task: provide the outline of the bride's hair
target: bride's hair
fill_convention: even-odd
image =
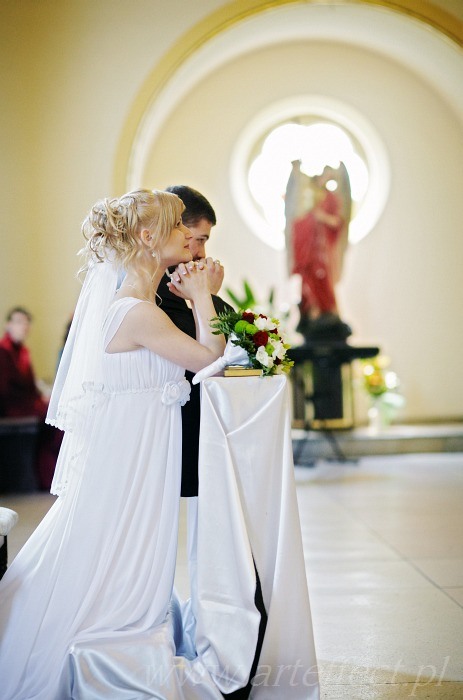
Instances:
[[[175,195],[164,191],[139,189],[128,193],[119,198],[105,199],[98,201],[92,208],[82,225],[82,232],[87,242],[81,252],[87,263],[92,257],[103,262],[111,252],[119,266],[127,270],[137,262],[143,269],[144,252],[139,233],[146,228],[152,233],[155,243],[153,250],[155,254],[161,250],[178,222],[184,209],[183,202]]]

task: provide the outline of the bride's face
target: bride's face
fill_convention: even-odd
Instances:
[[[161,259],[164,267],[168,267],[177,265],[181,262],[188,262],[192,260],[192,255],[190,251],[189,244],[192,237],[191,231],[184,225],[181,218],[171,232],[169,237],[161,252]]]

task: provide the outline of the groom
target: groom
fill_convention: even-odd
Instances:
[[[214,306],[217,313],[228,310],[233,310],[231,306],[216,295],[222,284],[225,270],[218,260],[207,259],[205,248],[211,234],[212,227],[216,225],[216,215],[210,203],[202,194],[190,187],[182,185],[169,186],[166,191],[176,194],[183,201],[185,209],[182,215],[183,224],[190,229],[192,236],[188,244],[194,261],[204,260],[208,273],[209,287],[213,297]],[[185,497],[193,497],[198,495],[198,464],[200,413],[200,384],[191,386],[190,400],[182,408],[182,437],[184,448],[182,452],[182,478],[181,495]],[[169,279],[166,274],[159,285],[158,292],[162,300],[161,306],[177,327],[192,337],[196,337],[195,323],[193,313],[184,300],[174,295],[166,286]],[[186,371],[186,377],[190,382],[195,373]]]
[[[188,245],[194,261],[203,260],[209,275],[209,285],[216,313],[234,309],[217,295],[223,281],[224,269],[218,260],[207,259],[205,247],[210,237],[212,227],[216,225],[216,215],[210,203],[201,193],[190,187],[183,185],[169,186],[166,191],[176,194],[184,203],[185,209],[182,215],[183,222],[193,234]],[[182,407],[182,475],[181,496],[190,497],[188,529],[189,541],[196,531],[195,517],[197,512],[195,498],[198,494],[198,467],[200,416],[200,384],[191,386],[190,400]],[[176,325],[184,332],[195,338],[195,325],[193,313],[184,300],[171,293],[167,286],[169,279],[166,274],[159,285],[158,292],[162,300],[161,307]],[[267,616],[263,602],[260,581],[256,570],[256,583],[255,604],[261,615],[257,647],[250,675],[250,680],[255,675],[266,626]],[[228,700],[247,700],[251,689],[251,680],[246,687],[224,696]],[[195,566],[195,542],[188,541],[190,567]],[[195,585],[195,573],[190,568],[191,588]],[[186,377],[191,382],[194,373],[186,372]]]

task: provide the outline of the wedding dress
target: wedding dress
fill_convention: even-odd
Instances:
[[[172,596],[176,555],[181,469],[181,404],[187,400],[190,388],[181,367],[143,348],[123,353],[103,354],[103,385],[95,394],[89,427],[83,443],[78,445],[71,435],[66,435],[60,459],[71,460],[71,469],[83,472],[58,499],[11,565],[0,584],[0,692],[2,700],[85,700],[110,699],[212,700],[222,696],[190,646],[180,657],[181,635],[180,607]],[[104,327],[104,344],[106,348],[126,315],[141,300],[126,297],[111,304]]]

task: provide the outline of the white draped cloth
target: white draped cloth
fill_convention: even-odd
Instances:
[[[259,618],[254,602],[256,582],[253,559],[260,578],[264,603],[268,618],[261,654],[250,697],[254,700],[314,700],[319,698],[318,678],[294,476],[287,379],[283,376],[208,378],[202,384],[201,430],[200,434],[197,563],[196,646],[203,663],[217,684],[225,690],[230,679],[247,681],[256,646]]]

